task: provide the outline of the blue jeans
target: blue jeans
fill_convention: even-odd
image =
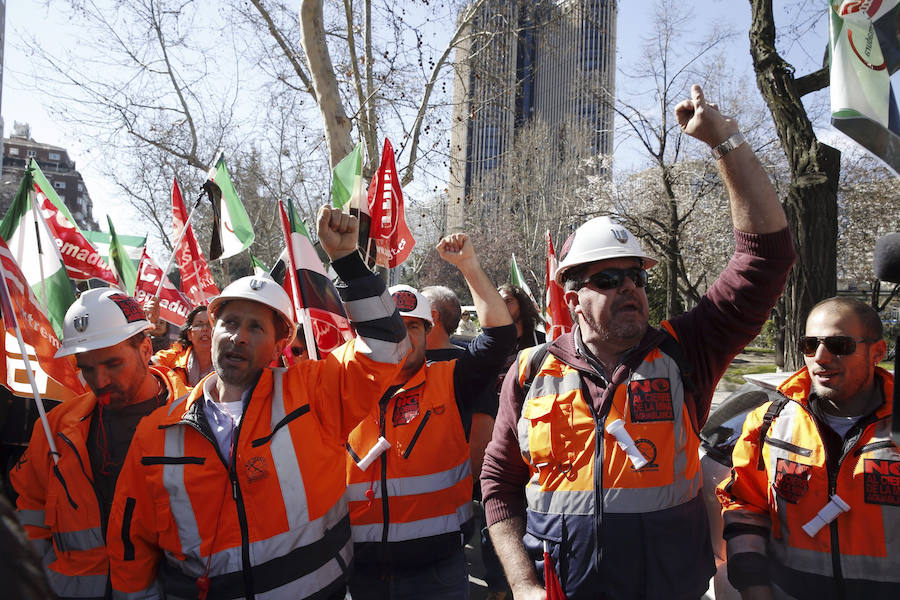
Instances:
[[[462,547],[458,552],[430,564],[417,567],[403,568],[378,567],[370,565],[357,565],[356,569],[351,573],[349,587],[352,600],[421,600],[426,598],[430,600],[468,600],[469,584],[465,557]]]

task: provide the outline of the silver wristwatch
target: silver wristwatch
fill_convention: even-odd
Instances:
[[[745,143],[746,140],[741,132],[736,132],[721,143],[711,148],[711,152],[712,156],[715,160],[719,160],[731,151]]]

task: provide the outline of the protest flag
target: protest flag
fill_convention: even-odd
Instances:
[[[181,277],[181,289],[194,305],[206,304],[211,297],[218,295],[220,291],[214,281],[207,262],[197,242],[192,225],[188,224],[189,216],[185,208],[182,195],[177,180],[173,178],[172,197],[174,240],[182,240],[174,250]],[[187,222],[187,231],[183,230]]]
[[[362,197],[362,145],[361,143],[334,167],[333,171],[331,195],[333,207],[346,212],[355,200],[357,205]]]
[[[137,279],[137,270],[120,241],[119,241],[111,218],[107,215],[110,236],[109,255],[110,261],[117,274],[120,284],[120,288],[124,290],[129,295],[133,296]]]
[[[558,267],[558,263],[550,232],[546,230],[547,251],[545,287],[546,291],[546,315],[549,321],[547,335],[548,342],[554,340],[561,335],[571,330],[573,326],[572,318],[564,299],[564,290],[555,280],[556,271]]]
[[[314,248],[305,226],[289,201],[288,211],[281,202],[279,208],[282,225],[285,232],[286,248],[273,270],[273,277],[281,283],[291,297],[297,312],[298,322],[304,322],[304,333],[308,335],[307,348],[317,348],[319,356],[330,352],[352,337],[353,332],[336,289],[326,273],[325,269]],[[309,324],[301,320],[303,310],[308,311]],[[310,344],[313,337],[316,343]]]
[[[831,124],[882,161],[896,174],[900,175],[900,115],[890,81],[890,75],[900,68],[900,41],[898,37],[898,0],[879,2],[841,2],[831,0],[829,10],[829,33]]]
[[[245,209],[238,196],[226,167],[223,154],[221,151],[209,172],[209,177],[203,186],[207,193],[211,202],[213,211],[213,228],[209,254],[210,260],[223,259],[236,255],[251,245],[254,240],[254,234],[250,220]]]
[[[160,318],[179,327],[185,324],[187,315],[194,305],[190,299],[174,286],[159,266],[144,250],[138,271],[138,275],[134,293],[134,298],[143,306],[154,296],[159,297]]]
[[[526,281],[517,263],[514,252],[511,256],[510,267],[510,275],[509,279],[510,283],[517,286],[523,290],[535,304],[537,306],[538,305],[531,290]]]
[[[269,276],[269,269],[255,256],[251,253],[250,257],[252,266],[254,271],[254,276]]]
[[[396,267],[407,259],[416,243],[405,220],[402,189],[396,168],[394,152],[389,140],[385,139],[382,152],[380,165],[374,176],[368,190],[368,211],[370,218],[368,239],[364,241],[365,255],[368,260],[373,245],[377,257],[375,263],[386,268]]]
[[[75,299],[73,285],[67,274],[54,237],[40,212],[36,193],[34,176],[36,163],[32,160],[27,169],[14,199],[0,225],[0,236],[6,243],[14,259],[24,274],[57,336],[61,336],[65,312]]]

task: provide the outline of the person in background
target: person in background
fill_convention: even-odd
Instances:
[[[734,448],[732,476],[716,489],[723,509],[729,580],[746,600],[781,598],[813,599],[900,598],[900,450],[890,441],[894,376],[878,365],[886,353],[882,321],[873,307],[852,298],[834,297],[814,305],[807,318],[805,334],[798,342],[806,365],[779,386],[780,397],[757,408],[746,418],[742,434]]]
[[[208,316],[207,306],[201,305],[194,308],[188,313],[185,323],[180,330],[179,336],[173,347],[155,353],[152,358],[153,364],[170,369],[181,381],[186,387],[192,387],[213,370],[211,351],[211,326]]]
[[[463,541],[472,525],[472,496],[471,459],[464,426],[478,393],[493,380],[514,342],[515,331],[505,305],[482,268],[468,235],[460,233],[444,237],[436,247],[442,259],[456,266],[466,280],[484,330],[456,359],[434,362],[426,361],[427,336],[434,324],[434,313],[428,298],[408,285],[393,286],[390,290],[405,323],[413,348],[390,389],[348,439],[346,469],[356,567],[349,584],[353,600],[438,600],[465,599],[469,592]],[[458,319],[458,309],[453,309],[454,319]]]
[[[17,494],[17,515],[41,555],[50,586],[59,598],[110,598],[109,564],[105,542],[108,522],[117,480],[138,423],[155,409],[186,393],[184,386],[167,370],[149,366],[151,344],[147,335],[150,325],[137,301],[115,288],[96,288],[85,291],[67,310],[63,324],[63,340],[56,357],[73,356],[90,391],[75,399],[61,404],[47,414],[58,452],[58,462],[55,466],[41,421],[36,422],[29,446],[11,473],[11,483]]]
[[[508,283],[499,286],[498,291],[503,299],[517,328],[517,340],[516,351],[531,347],[546,342],[545,333],[537,329],[541,321],[539,311],[533,300],[529,297],[521,287]]]

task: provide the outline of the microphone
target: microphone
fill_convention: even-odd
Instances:
[[[900,283],[900,232],[896,232],[885,235],[878,240],[875,245],[873,266],[876,277],[882,281],[894,283]]]

